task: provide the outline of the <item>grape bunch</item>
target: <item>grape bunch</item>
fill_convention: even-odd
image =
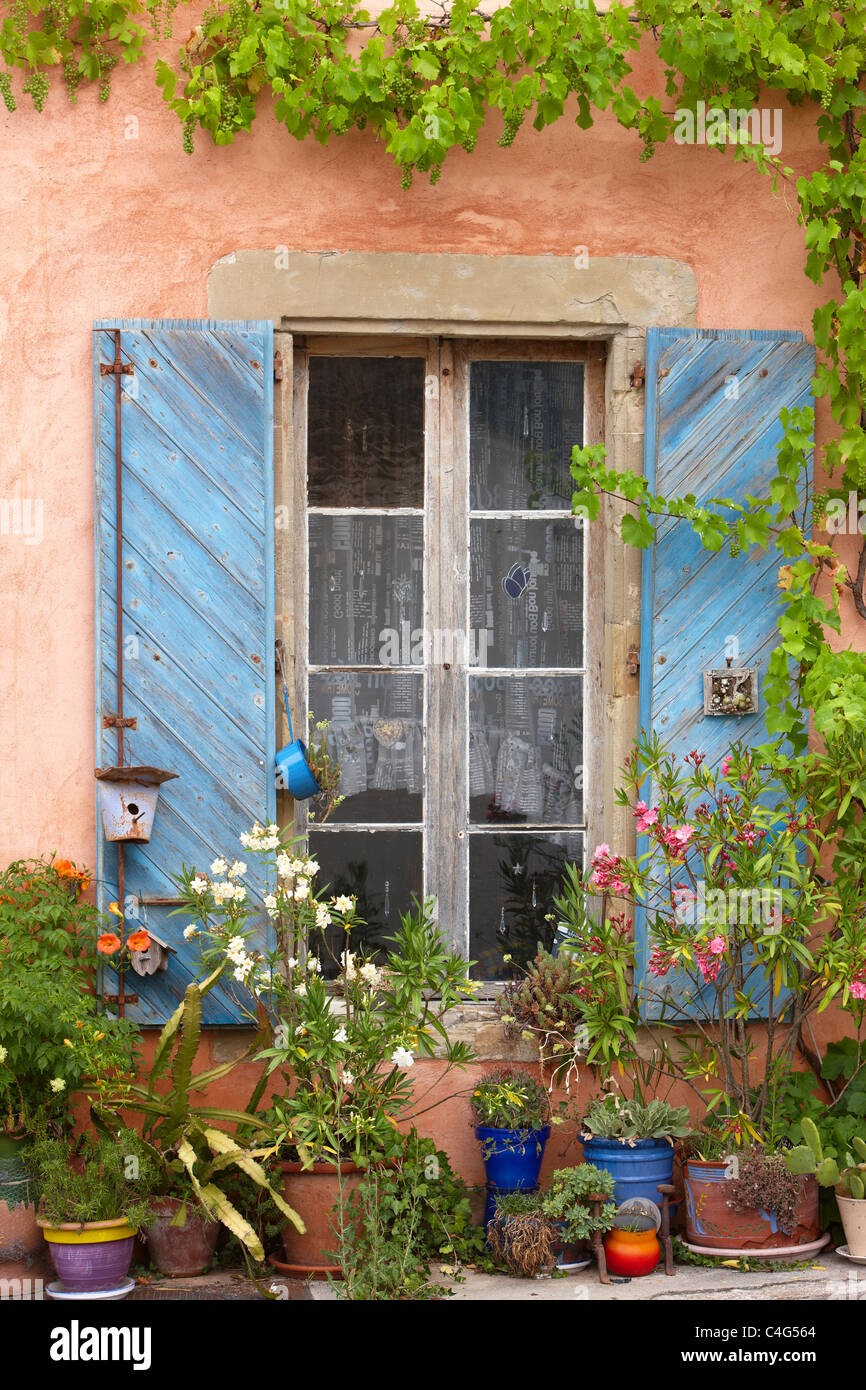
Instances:
[[[516,135],[525,120],[525,112],[517,108],[513,108],[504,114],[504,130],[497,142],[499,146],[506,148],[512,145]]]
[[[194,154],[194,133],[196,121],[194,116],[187,116],[183,123],[183,150],[189,155]]]
[[[29,74],[23,85],[23,91],[31,96],[36,112],[42,112],[49,89],[49,83],[43,72],[36,71]]]
[[[5,72],[0,73],[0,93],[7,111],[12,112],[16,111],[16,104],[12,89],[10,75]]]

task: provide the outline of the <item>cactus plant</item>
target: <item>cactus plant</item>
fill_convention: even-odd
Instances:
[[[786,1165],[791,1173],[802,1175],[814,1175],[821,1187],[834,1187],[839,1195],[862,1201],[866,1195],[866,1142],[858,1136],[851,1138],[852,1146],[858,1156],[864,1160],[863,1164],[849,1166],[840,1171],[838,1164],[834,1158],[824,1156],[819,1132],[813,1120],[805,1116],[800,1123],[805,1143],[791,1149],[785,1156]]]

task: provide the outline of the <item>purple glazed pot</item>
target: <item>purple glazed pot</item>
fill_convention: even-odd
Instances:
[[[121,1219],[114,1221],[76,1225],[69,1223],[57,1227],[40,1220],[58,1278],[69,1292],[95,1292],[119,1287],[127,1277],[134,1246],[135,1232]]]

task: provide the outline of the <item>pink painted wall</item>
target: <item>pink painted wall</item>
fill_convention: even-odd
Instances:
[[[568,254],[584,244],[592,255],[650,254],[684,260],[697,274],[700,326],[801,329],[810,337],[811,312],[823,296],[803,275],[804,250],[790,187],[773,194],[765,177],[715,150],[670,146],[642,165],[639,142],[603,116],[588,135],[565,121],[540,135],[526,128],[509,151],[495,146],[496,121],[471,155],[450,155],[439,186],[401,191],[398,174],[371,134],[353,133],[324,149],[311,141],[297,145],[263,110],[253,134],[222,150],[198,136],[195,158],[182,154],[180,126],[158,97],[149,65],[117,70],[109,104],[84,91],[74,109],[57,90],[41,116],[26,108],[1,116],[3,176],[0,180],[0,330],[2,334],[2,496],[42,500],[45,530],[40,545],[2,534],[3,639],[0,643],[0,745],[3,751],[0,859],[56,851],[83,864],[94,860],[93,733],[93,564],[91,324],[95,317],[193,317],[207,314],[206,276],[217,259],[241,247],[535,254]],[[809,111],[784,110],[783,158],[799,172],[812,166],[819,152]],[[443,1111],[455,1156],[470,1176],[481,1176],[464,1099]],[[650,59],[635,74],[637,89],[661,88]]]

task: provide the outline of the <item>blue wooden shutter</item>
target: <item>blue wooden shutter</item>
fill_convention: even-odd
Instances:
[[[100,374],[100,364],[114,360],[114,331],[120,329],[122,355],[135,372],[122,378],[124,713],[138,724],[126,737],[126,762],[156,765],[178,775],[163,785],[150,843],[125,847],[126,897],[169,898],[178,892],[170,877],[185,863],[205,872],[216,855],[247,858],[249,884],[260,894],[253,856],[244,857],[237,837],[255,821],[276,817],[274,774],[273,333],[270,322],[165,321],[110,320],[94,324],[96,472],[96,765],[116,763],[116,732],[102,729],[102,716],[116,711],[115,428],[114,377]],[[181,935],[188,918],[170,915],[171,905],[147,905],[147,924],[174,948],[167,971],[144,977],[128,973],[125,988],[140,998],[126,1013],[143,1025],[161,1025],[172,1012],[195,970],[194,950]],[[105,842],[97,809],[97,872],[101,907],[116,897],[116,847]],[[203,1003],[207,1025],[240,1024],[240,1006],[227,990],[212,990]]]
[[[650,328],[647,336],[645,473],[652,491],[666,498],[693,494],[699,503],[715,497],[766,496],[781,436],[780,410],[812,405],[811,384],[815,369],[815,350],[796,332]],[[770,651],[777,645],[779,552],[754,548],[740,558],[704,550],[686,522],[665,519],[657,525],[655,543],[644,553],[642,575],[640,726],[657,732],[678,757],[694,749],[705,752],[709,767],[717,765],[734,739],[755,745],[768,740],[761,696],[757,715],[703,716],[703,672],[725,666],[726,638],[735,636],[739,644],[738,666],[758,666],[761,687]],[[688,980],[671,974],[662,980],[646,975],[649,950],[645,912],[637,912],[638,976],[658,992],[665,985],[672,1006],[689,1015]],[[647,837],[639,837],[638,854],[648,849]],[[647,1016],[657,1015],[659,1007],[647,1002]]]

